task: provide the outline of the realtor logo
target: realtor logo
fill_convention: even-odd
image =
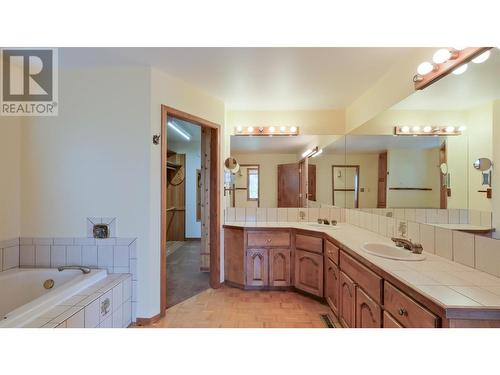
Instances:
[[[43,48],[37,49],[5,49],[1,50],[0,62],[1,78],[0,115],[7,116],[57,116],[58,112],[58,57],[56,49]]]

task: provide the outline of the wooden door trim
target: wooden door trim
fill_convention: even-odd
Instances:
[[[167,287],[167,256],[166,251],[167,235],[166,226],[167,222],[166,218],[167,204],[167,177],[166,173],[167,151],[167,138],[166,125],[168,117],[173,117],[194,123],[202,128],[206,128],[211,129],[210,166],[211,171],[210,176],[210,271],[209,279],[211,288],[217,288],[221,287],[220,278],[220,180],[220,145],[221,129],[219,125],[204,119],[165,105],[161,105],[161,230],[160,241],[161,245],[160,254],[160,316],[165,316],[165,312],[167,305],[166,293]]]
[[[359,184],[360,178],[360,166],[358,165],[332,165],[332,205],[335,205],[335,186],[334,179],[335,181],[334,169],[337,168],[356,168],[356,172],[358,183],[356,188],[354,189],[337,189],[337,191],[354,191],[355,193],[355,207],[353,208],[359,208],[359,198],[360,182]]]

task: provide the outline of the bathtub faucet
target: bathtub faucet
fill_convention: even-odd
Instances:
[[[58,267],[58,271],[60,271],[60,272],[64,270],[71,269],[75,269],[80,270],[85,274],[87,274],[91,272],[91,271],[89,267],[81,266],[60,266],[62,267]]]

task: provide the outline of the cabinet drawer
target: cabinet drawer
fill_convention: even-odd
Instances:
[[[323,240],[322,238],[305,235],[297,234],[296,237],[296,248],[317,253],[323,253]]]
[[[340,254],[340,269],[355,281],[354,282],[360,286],[376,303],[381,303],[382,287],[383,279],[372,271],[350,256],[341,251]]]
[[[248,232],[247,243],[247,247],[285,247],[285,248],[290,246],[290,232],[286,231],[254,231]]]
[[[433,328],[437,326],[438,321],[438,317],[422,306],[411,298],[389,283],[385,281],[384,286],[384,308],[401,323],[404,327],[415,328]]]
[[[383,314],[383,328],[404,328],[401,324],[386,311],[384,311]]]
[[[331,242],[327,240],[325,242],[325,252],[329,259],[337,265],[339,264],[339,248],[336,246]]]

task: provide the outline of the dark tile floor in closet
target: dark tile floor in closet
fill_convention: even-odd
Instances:
[[[200,272],[200,241],[186,241],[167,257],[167,307],[173,306],[209,288],[209,272]]]

